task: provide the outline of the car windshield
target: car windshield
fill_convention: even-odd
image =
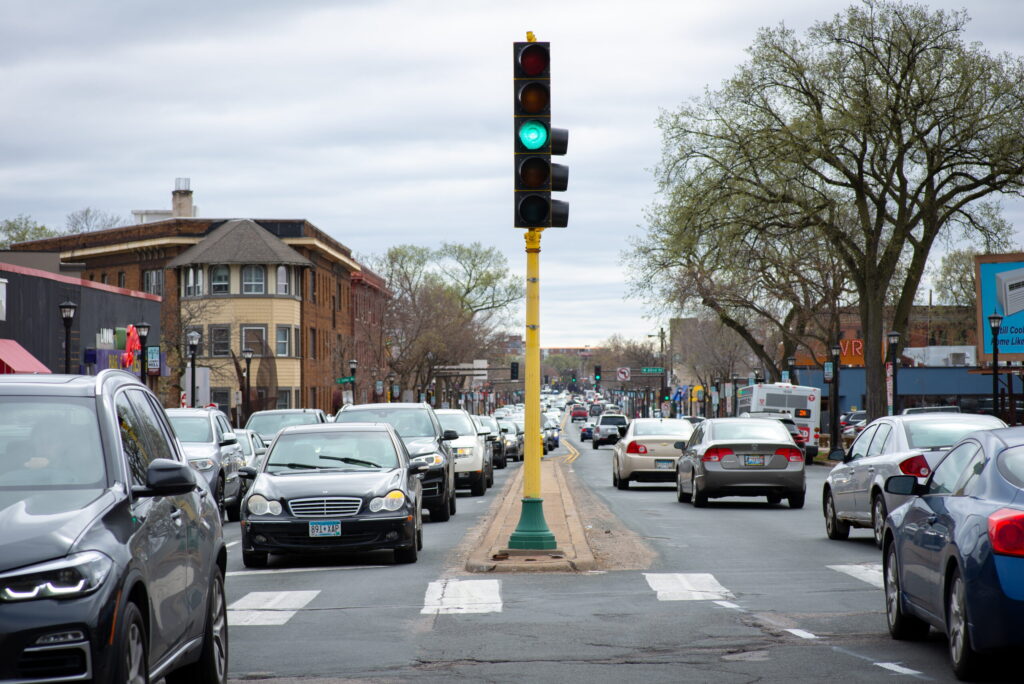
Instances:
[[[211,422],[209,418],[205,416],[188,416],[168,414],[168,418],[178,437],[182,442],[191,443],[208,443],[213,441]]]
[[[688,438],[691,434],[693,430],[693,425],[687,421],[675,419],[667,419],[663,420],[651,421],[643,420],[635,421],[634,428],[634,436],[662,435],[669,435],[675,437]]]
[[[560,426],[559,421],[552,419],[550,419],[544,422],[544,428],[559,428]]]
[[[372,408],[366,409],[343,410],[336,415],[335,423],[376,422],[389,424],[404,438],[431,437],[435,435],[434,425],[430,419],[427,409],[421,408]]]
[[[263,434],[275,435],[281,429],[285,427],[299,425],[315,424],[319,422],[315,413],[309,412],[299,412],[295,413],[258,413],[251,416],[245,427],[250,430]]]
[[[338,430],[334,431],[284,433],[278,438],[266,459],[265,472],[272,473],[332,469],[355,470],[375,470],[397,468],[400,462],[393,443],[388,433],[380,431],[358,431]]]
[[[936,416],[934,420],[920,421],[906,421],[904,425],[909,445],[912,449],[931,450],[949,448],[967,434],[973,431],[1003,427],[1003,422],[991,416],[976,416],[968,421],[958,415],[950,414],[940,418]]]
[[[454,430],[461,436],[476,436],[477,432],[472,422],[465,413],[438,413],[438,418],[444,430]]]
[[[752,419],[743,419],[736,421],[722,422],[714,425],[712,432],[712,438],[716,440],[747,440],[786,441],[790,439],[790,434],[783,424],[776,420]]]
[[[499,421],[499,425],[502,431],[505,432],[516,433],[516,425],[509,421]]]
[[[26,499],[33,490],[44,491],[60,489],[98,490],[105,486],[106,472],[94,401],[86,398],[52,398],[0,396],[0,510],[7,510],[10,505]],[[97,493],[93,491],[84,495],[91,499]]]

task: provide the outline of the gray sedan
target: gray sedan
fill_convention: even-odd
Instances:
[[[706,420],[697,425],[688,441],[675,443],[683,450],[676,468],[677,499],[681,502],[691,502],[698,507],[705,506],[709,498],[733,496],[766,496],[770,503],[778,503],[786,497],[791,508],[802,508],[805,500],[805,467],[803,454],[793,441],[786,427],[779,420],[754,418],[722,418]]]
[[[887,513],[909,498],[884,492],[886,478],[895,475],[915,475],[923,483],[953,445],[970,432],[1005,427],[1004,422],[992,416],[950,413],[924,413],[920,414],[883,417],[868,424],[851,445],[848,453],[838,448],[829,453],[829,460],[838,463],[827,476],[822,495],[826,532],[831,540],[847,539],[851,527],[871,528],[880,549]]]

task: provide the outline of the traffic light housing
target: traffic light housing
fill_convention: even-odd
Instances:
[[[577,374],[574,372],[573,371],[571,378],[572,383],[576,383],[577,381]]]
[[[599,382],[601,379],[601,366],[599,365],[595,365],[594,368],[594,376],[595,382]]]
[[[518,380],[519,376],[519,362],[511,362],[510,369],[510,380]]]
[[[550,42],[513,42],[514,128],[514,226],[522,228],[567,227],[569,207],[567,202],[551,199],[551,191],[565,191],[568,183],[568,167],[551,162],[551,155],[563,155],[567,152],[568,130],[551,128],[550,55]]]

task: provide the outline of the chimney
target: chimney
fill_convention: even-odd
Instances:
[[[175,183],[175,188],[172,194],[172,217],[177,218],[193,218],[194,212],[192,195],[189,178],[176,178]]]

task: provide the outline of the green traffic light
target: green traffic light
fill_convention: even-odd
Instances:
[[[536,150],[545,146],[548,141],[548,131],[546,126],[539,121],[533,120],[529,120],[520,125],[518,133],[520,141],[524,147],[530,150]]]

